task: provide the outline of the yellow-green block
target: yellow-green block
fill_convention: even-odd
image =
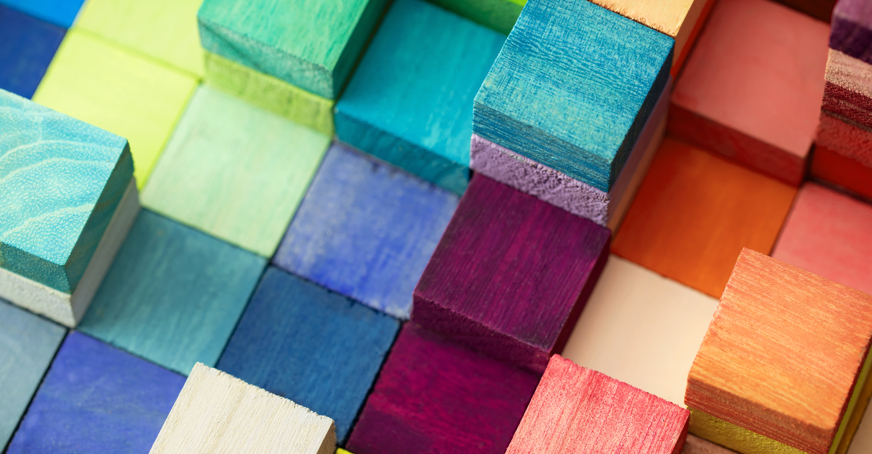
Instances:
[[[692,434],[743,454],[807,454],[800,450],[744,428],[692,408],[687,408],[690,410],[689,431]]]
[[[330,143],[329,137],[210,87],[201,85],[193,97],[142,195],[143,206],[265,257],[272,256]]]
[[[136,55],[90,33],[72,28],[66,35],[33,98],[38,103],[128,139],[135,166],[134,176],[140,189],[144,186],[177,121],[197,83],[193,77]]]
[[[353,454],[348,451],[341,448],[337,448],[336,453],[337,454]]]

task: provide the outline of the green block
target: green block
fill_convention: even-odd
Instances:
[[[208,86],[201,86],[196,92],[142,195],[143,206],[265,257],[272,256],[330,143],[329,137],[294,123]]]
[[[527,0],[429,0],[446,9],[506,35],[510,33]]]

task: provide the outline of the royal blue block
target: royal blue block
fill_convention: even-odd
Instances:
[[[408,319],[411,308],[413,290],[458,204],[458,197],[395,168],[371,160],[335,142],[326,156],[273,259],[273,264],[399,318]]]
[[[79,327],[81,331],[172,370],[187,375],[197,361],[210,366],[215,365],[265,266],[263,258],[149,211],[142,210]]]
[[[37,19],[4,6],[0,5],[0,88],[29,99],[33,95],[64,36],[65,30],[60,27]]]
[[[184,377],[114,348],[78,332],[71,332],[66,338],[30,406],[8,449],[7,454],[103,453],[148,453],[185,382]]]
[[[334,419],[340,444],[345,439],[391,346],[399,327],[397,320],[271,266],[265,274],[218,364],[218,368],[246,382],[287,398],[316,412]]]
[[[72,25],[84,1],[85,0],[0,0],[0,4],[3,4],[37,18],[51,23],[64,28],[70,28]]]

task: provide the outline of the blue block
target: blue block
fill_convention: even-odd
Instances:
[[[340,139],[362,150],[461,195],[469,181],[469,154],[473,99],[505,40],[505,36],[422,0],[397,0],[390,9],[336,107],[335,128]]]
[[[65,34],[63,28],[42,21],[4,6],[0,5],[0,89],[6,90],[28,99],[32,97]]]
[[[149,211],[142,210],[79,327],[85,333],[186,376],[197,361],[210,366],[215,365],[265,266],[265,259]]]
[[[287,398],[335,421],[338,440],[342,443],[366,397],[398,331],[399,321],[274,267],[269,267],[265,274],[218,364],[218,368],[246,382]]]
[[[673,38],[584,0],[529,0],[475,99],[473,118],[473,133],[605,192],[610,190],[669,77],[674,43]]]
[[[389,166],[370,160],[335,142],[328,152],[273,259],[273,264],[399,318],[408,319],[411,308],[413,290],[458,204],[457,196]]]
[[[74,21],[84,0],[0,0],[0,3],[42,20],[64,28],[70,28]]]
[[[104,453],[148,453],[185,382],[184,377],[109,346],[78,332],[71,332],[61,347],[8,449],[7,454]]]

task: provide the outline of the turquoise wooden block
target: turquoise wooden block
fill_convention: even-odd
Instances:
[[[197,14],[202,45],[208,51],[282,80],[328,99],[336,99],[383,12],[387,0],[205,0]]]
[[[473,113],[473,133],[605,192],[610,190],[668,79],[674,44],[673,38],[584,0],[529,0],[475,99]]]
[[[475,95],[505,40],[503,35],[421,0],[397,0],[390,9],[336,108],[335,127],[338,136],[342,141],[461,195],[469,181],[469,151],[471,135],[472,105]]]
[[[214,367],[265,266],[265,259],[146,210],[142,210],[89,309],[79,326],[81,331],[186,376],[197,361]]]
[[[66,293],[74,291],[98,245],[133,174],[133,163],[126,139],[44,107],[6,91],[0,90],[0,267]]]

